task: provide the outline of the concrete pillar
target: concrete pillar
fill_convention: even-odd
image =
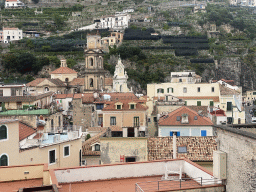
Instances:
[[[173,133],[173,159],[176,159],[177,158],[176,153],[177,155],[176,149],[177,151],[176,147],[177,149],[176,144],[176,134],[178,133],[174,132]]]
[[[123,128],[123,137],[127,137],[127,132],[128,128]]]

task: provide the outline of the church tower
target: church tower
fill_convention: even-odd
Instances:
[[[124,70],[125,68],[121,61],[121,59],[119,55],[117,66],[116,64],[113,80],[113,91],[116,92],[131,92],[127,86],[127,82],[128,76],[125,70]]]
[[[105,75],[106,71],[104,70],[103,63],[103,56],[104,54],[102,50],[101,40],[101,36],[99,34],[93,35],[89,35],[88,33],[87,38],[87,47],[84,53],[85,55],[85,86],[84,91],[87,92],[100,91],[105,89]]]

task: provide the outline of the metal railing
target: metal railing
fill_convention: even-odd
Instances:
[[[199,178],[186,178],[171,180],[164,180],[152,181],[136,183],[135,186],[135,192],[150,192],[163,190],[180,189],[190,188],[192,187],[201,188],[202,186],[213,185],[220,185],[222,184],[222,180],[218,179],[204,179],[201,177],[197,177]]]

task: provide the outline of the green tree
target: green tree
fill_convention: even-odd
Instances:
[[[34,68],[35,69],[37,68],[36,64],[37,66],[37,61],[36,57],[32,54],[28,53],[23,53],[18,56],[18,62],[17,69],[20,73],[24,74],[28,72],[32,72]]]
[[[60,29],[58,30],[62,29],[62,26],[63,28],[65,21],[64,23],[64,18],[61,16],[57,14],[56,13],[53,17],[54,22],[56,26],[56,29]]]
[[[51,65],[52,64],[56,66],[54,67],[60,67],[60,60],[55,56],[48,56],[47,58],[49,59]]]
[[[30,48],[28,49],[33,49],[34,47],[33,41],[30,39],[29,38],[26,42],[26,47]]]
[[[7,70],[10,74],[10,72],[14,72],[18,64],[18,57],[17,55],[12,53],[9,53],[2,56],[2,62],[5,70]]]
[[[67,59],[67,66],[70,68],[74,68],[72,67],[76,65],[76,61],[75,60],[70,58],[71,59]]]
[[[25,79],[27,82],[30,82],[34,80],[34,77],[30,75],[27,75]]]

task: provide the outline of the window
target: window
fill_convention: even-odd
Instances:
[[[134,127],[136,127],[140,126],[139,117],[134,117]]]
[[[136,162],[136,158],[134,157],[126,157],[126,162]]]
[[[197,106],[201,106],[201,101],[197,101]]]
[[[91,77],[89,81],[90,83],[90,87],[93,87],[93,79]]]
[[[212,93],[213,92],[215,91],[213,86],[211,89]]]
[[[90,65],[93,66],[93,58],[90,58]]]
[[[201,136],[207,136],[207,131],[205,130],[201,130]]]
[[[116,125],[116,117],[110,117],[110,125]]]
[[[185,101],[185,106],[187,106],[187,101]]]
[[[187,93],[187,88],[185,86],[183,89],[183,93]]]
[[[253,92],[253,95],[256,95],[256,92]]]
[[[182,79],[179,79],[179,82],[182,82]]]
[[[194,116],[194,120],[197,120],[199,118],[196,116]]]
[[[157,88],[157,93],[164,93],[164,89],[160,88],[158,90]]]
[[[176,136],[180,136],[180,132],[178,131],[173,131],[175,132],[171,131],[170,133],[170,137],[171,136],[175,135],[173,134],[176,133]]]
[[[96,104],[96,109],[99,110],[100,110],[104,108],[104,104]]]
[[[98,125],[101,126],[103,125],[103,117],[100,117],[99,115],[98,120]]]
[[[157,117],[153,117],[154,122],[157,122]]]
[[[0,90],[0,96],[3,96],[3,90]]]
[[[173,93],[173,88],[167,88],[167,93]]]
[[[0,140],[8,139],[7,138],[7,127],[4,125],[3,124],[0,128]]]
[[[50,152],[49,150],[49,164],[57,163],[56,162],[56,157],[55,159],[56,153],[55,155],[56,151],[55,150],[51,150]]]
[[[213,106],[214,104],[214,102],[212,101],[210,101],[210,106]]]
[[[176,121],[180,121],[181,119],[180,115],[179,117],[178,115],[176,118]]]
[[[227,102],[227,111],[231,111],[232,109],[232,102]]]
[[[200,87],[198,87],[197,90],[197,92],[200,92]]]
[[[117,105],[117,109],[121,109],[121,105]]]
[[[134,104],[130,104],[130,109],[134,109],[135,108]]]
[[[95,151],[100,151],[100,145],[99,144],[95,144]]]
[[[45,87],[45,91],[49,91],[49,87]]]
[[[227,117],[227,124],[232,124],[233,120],[232,117]]]
[[[65,78],[65,82],[68,82],[69,80],[69,78]]]
[[[64,157],[70,156],[70,146],[68,145],[69,146],[64,146]]]
[[[185,146],[181,146],[176,149],[178,149],[178,153],[187,153],[187,147]]]
[[[4,154],[0,156],[0,166],[8,166],[8,156],[5,154]]]
[[[151,122],[151,118],[149,116],[148,118],[148,122]]]

